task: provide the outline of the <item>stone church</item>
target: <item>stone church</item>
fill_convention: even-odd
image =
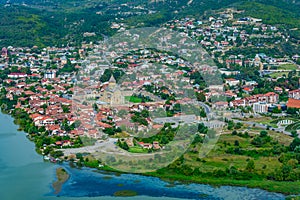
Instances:
[[[108,82],[108,84],[104,89],[104,90],[100,92],[99,97],[99,101],[104,103],[105,104],[110,106],[123,105],[125,104],[125,96],[123,95],[120,87],[117,83],[115,79],[112,74]]]

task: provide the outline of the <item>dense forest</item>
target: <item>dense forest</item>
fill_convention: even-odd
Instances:
[[[7,46],[47,46],[56,45],[60,46],[65,45],[77,45],[83,41],[87,42],[101,40],[103,34],[108,35],[114,34],[114,32],[110,27],[115,20],[122,18],[125,23],[131,27],[144,26],[157,26],[171,19],[189,16],[200,17],[198,18],[206,17],[215,10],[230,7],[245,10],[245,15],[261,18],[267,23],[274,24],[279,24],[288,30],[292,38],[300,39],[300,31],[294,28],[300,29],[300,2],[288,0],[255,0],[251,1],[229,0],[214,0],[195,0],[191,2],[187,0],[173,1],[175,0],[157,1],[140,0],[131,2],[125,0],[99,1],[94,0],[86,1],[72,0],[68,1],[58,0],[15,0],[8,3],[4,0],[0,0],[0,47]],[[96,34],[91,37],[84,37],[84,32],[91,32]],[[137,11],[138,6],[146,8]]]

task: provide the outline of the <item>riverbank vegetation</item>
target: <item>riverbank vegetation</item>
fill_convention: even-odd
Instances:
[[[201,150],[203,139],[196,138],[186,153],[172,163],[165,167],[154,172],[149,172],[142,175],[147,175],[154,176],[173,181],[180,181],[188,183],[193,183],[191,182],[210,184],[219,186],[223,185],[244,186],[254,188],[261,188],[273,192],[278,192],[286,194],[300,194],[299,184],[300,176],[300,139],[291,137],[274,131],[267,131],[256,128],[243,133],[235,131],[227,130],[224,134],[220,136],[219,140],[213,149],[204,157],[201,156]],[[81,164],[102,170],[115,171],[115,170],[107,166],[102,162],[93,158],[90,154],[89,159],[81,158]]]
[[[238,185],[250,187],[259,187],[274,192],[279,192],[287,194],[300,194],[299,184],[300,176],[300,153],[299,148],[300,142],[299,138],[293,138],[282,134],[283,140],[279,141],[273,138],[277,138],[276,132],[270,131],[251,131],[251,133],[242,134],[235,134],[234,130],[232,134],[222,135],[214,149],[205,157],[199,157],[201,154],[201,144],[197,143],[191,146],[188,152],[167,167],[147,174],[169,179],[219,185]],[[285,141],[289,142],[288,146]]]

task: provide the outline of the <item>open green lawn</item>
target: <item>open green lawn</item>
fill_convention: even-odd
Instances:
[[[269,75],[273,78],[283,77],[285,75],[286,78],[288,76],[288,72],[276,72]]]
[[[299,68],[295,65],[293,64],[287,64],[283,65],[278,66],[278,68],[276,69],[281,70],[296,70]]]
[[[146,149],[141,148],[143,147],[137,146],[132,146],[134,147],[130,147],[128,151],[132,153],[146,153],[149,151]]]
[[[131,96],[125,96],[125,100],[133,103],[141,103],[142,101],[142,99],[137,97]]]

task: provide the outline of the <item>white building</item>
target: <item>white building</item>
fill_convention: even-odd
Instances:
[[[227,79],[225,79],[225,83],[229,85],[230,86],[235,86],[239,84],[240,82],[241,81],[231,78]]]
[[[56,77],[56,71],[54,70],[49,70],[45,72],[44,77],[44,78],[48,79],[52,79]]]
[[[23,78],[27,77],[27,74],[23,73],[10,73],[9,75],[8,73],[8,78]]]
[[[256,113],[267,113],[268,111],[269,104],[263,103],[254,103],[253,106],[253,111]]]

